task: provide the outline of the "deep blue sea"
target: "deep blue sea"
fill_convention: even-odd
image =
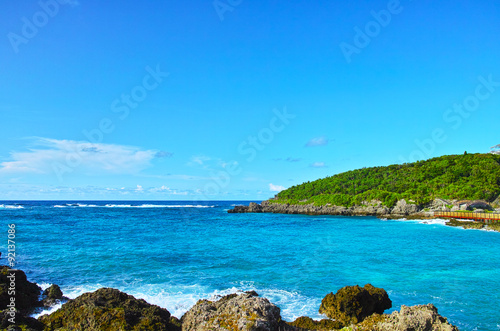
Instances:
[[[95,201],[0,202],[0,214],[3,229],[0,233],[1,264],[6,264],[8,224],[16,224],[16,241],[17,267],[25,271],[29,279],[45,287],[53,283],[60,285],[65,295],[71,298],[102,287],[114,287],[167,309],[178,318],[200,299],[253,289],[280,307],[284,318],[290,320],[304,315],[319,319],[318,310],[322,297],[344,286],[369,283],[387,290],[396,310],[401,306],[432,303],[461,330],[500,330],[500,233],[475,230],[466,230],[444,226],[442,221],[381,220],[374,217],[351,217],[262,214],[228,214],[227,210],[238,204],[249,204],[237,201],[188,202],[184,201]]]

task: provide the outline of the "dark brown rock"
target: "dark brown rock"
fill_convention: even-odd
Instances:
[[[28,281],[25,273],[20,270],[13,270],[6,266],[0,266],[0,307],[7,307],[10,302],[12,296],[8,294],[14,283],[15,293],[15,306],[22,314],[26,314],[36,307],[40,305],[39,300],[39,296],[41,292],[41,288],[37,285]]]
[[[0,311],[0,330],[8,330],[43,331],[44,327],[43,323],[35,319],[30,317],[24,316],[18,312],[16,313],[14,318],[15,324],[12,324],[9,320],[10,318],[12,322],[12,315],[10,315],[8,310],[3,310],[5,311]]]
[[[50,287],[43,291],[43,296],[49,299],[59,299],[59,300],[63,298],[63,293],[58,285],[53,284]]]

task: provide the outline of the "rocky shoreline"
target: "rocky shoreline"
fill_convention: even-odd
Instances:
[[[264,201],[260,204],[252,202],[249,206],[235,206],[234,209],[227,211],[230,213],[268,213],[291,214],[320,215],[360,216],[373,216],[389,218],[408,217],[429,218],[433,216],[433,212],[421,210],[416,204],[409,204],[404,200],[400,200],[393,209],[387,207],[378,202],[368,203],[366,205],[349,207],[327,205],[319,206],[312,204],[288,204],[274,203],[270,201]]]
[[[312,204],[290,204],[276,203],[272,199],[259,203],[252,202],[247,206],[236,206],[227,213],[266,213],[289,214],[317,215],[358,216],[371,216],[388,219],[433,219],[436,212],[467,210],[481,212],[485,210],[500,212],[500,209],[496,209],[491,205],[483,201],[464,201],[436,199],[423,207],[404,200],[399,200],[394,207],[390,208],[386,207],[379,201],[372,201],[363,203],[363,205],[349,207],[326,205],[319,206]],[[500,232],[500,224],[485,224],[481,222],[465,221],[451,219],[445,224],[450,226],[461,227],[465,229],[482,229]]]
[[[104,330],[202,331],[246,330],[251,331],[352,330],[367,331],[458,331],[457,327],[450,324],[445,317],[439,315],[436,307],[431,304],[410,307],[402,306],[400,310],[389,314],[383,312],[393,306],[385,290],[368,284],[363,287],[357,286],[347,286],[325,296],[318,311],[327,317],[320,322],[304,316],[290,322],[283,320],[278,307],[265,298],[260,297],[255,291],[227,295],[214,300],[200,300],[180,319],[174,317],[165,309],[112,288],[102,288],[96,291],[84,294],[72,300],[65,298],[58,285],[53,285],[42,292],[39,286],[27,280],[23,271],[19,270],[15,271],[6,266],[0,266],[0,330],[54,331],[81,330],[99,331]],[[60,309],[36,319],[28,316],[42,307],[46,308],[60,303],[64,303]],[[14,273],[16,277],[15,307],[8,307],[11,300],[8,290],[11,283],[10,277]]]

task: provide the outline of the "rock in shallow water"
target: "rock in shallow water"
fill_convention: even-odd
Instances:
[[[55,299],[53,300],[59,299],[59,300],[63,298],[63,294],[59,286],[54,284],[44,290],[42,295],[46,297],[48,299]]]
[[[206,300],[201,300],[182,317],[182,331],[219,331],[236,330],[259,331],[277,331],[281,323],[280,309],[266,299],[258,297],[255,292],[249,292],[240,295],[232,294],[224,297],[219,300],[214,302]]]

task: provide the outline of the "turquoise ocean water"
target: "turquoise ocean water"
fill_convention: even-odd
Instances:
[[[59,284],[65,294],[71,298],[102,287],[114,287],[167,309],[178,318],[200,299],[247,290],[255,290],[279,306],[285,319],[290,320],[304,315],[319,319],[318,310],[322,297],[344,286],[369,283],[387,290],[396,310],[401,306],[432,303],[461,330],[500,330],[500,233],[452,228],[443,225],[442,221],[425,221],[382,220],[372,217],[350,217],[261,214],[228,214],[227,210],[237,204],[249,204],[237,201],[187,202],[156,202],[152,201],[128,202],[66,202],[0,202],[0,214],[3,229],[0,233],[1,264],[6,264],[7,224],[16,223],[16,241],[17,267],[26,271],[29,279],[45,287],[52,283]]]

